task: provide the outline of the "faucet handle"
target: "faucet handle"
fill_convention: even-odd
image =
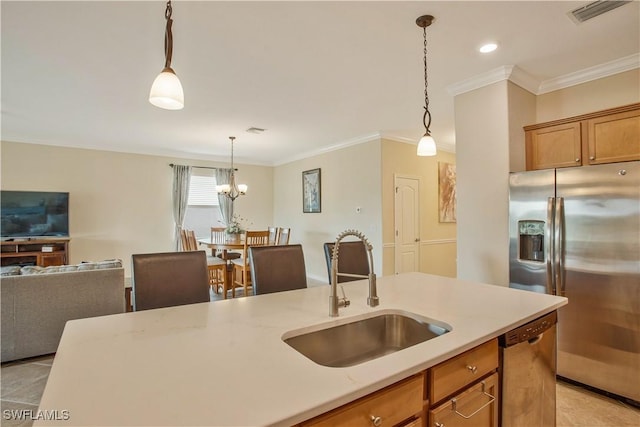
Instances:
[[[339,299],[338,304],[339,307],[346,307],[350,305],[350,301],[347,298],[344,289],[342,285],[338,286],[340,287],[342,295],[342,298]]]

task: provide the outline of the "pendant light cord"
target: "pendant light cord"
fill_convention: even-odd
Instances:
[[[424,49],[424,79],[425,87],[424,91],[425,99],[425,110],[423,118],[423,124],[425,128],[425,135],[430,135],[431,114],[428,109],[429,103],[427,88],[428,84],[427,61],[427,46],[426,31],[426,27],[427,26],[423,27]],[[427,120],[427,115],[428,117],[428,123]]]
[[[173,42],[171,26],[172,28],[172,22],[173,22],[171,18],[172,14],[172,9],[171,0],[168,0],[165,13],[165,17],[167,21],[166,26],[164,48],[165,46],[165,69],[170,68],[171,66]]]

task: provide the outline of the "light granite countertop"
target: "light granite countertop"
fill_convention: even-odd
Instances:
[[[71,321],[67,323],[40,405],[41,414],[60,419],[53,421],[37,420],[33,425],[128,425],[171,425],[230,426],[291,425],[320,414],[419,372],[566,304],[566,298],[417,273],[378,278],[379,307],[371,308],[366,305],[368,287],[367,280],[345,283],[344,289],[352,305],[340,309],[340,317],[329,318],[329,285],[294,291]],[[340,324],[384,310],[401,310],[451,325],[451,332],[412,347],[352,367],[332,368],[318,365],[297,352],[282,341],[282,336],[293,330]]]

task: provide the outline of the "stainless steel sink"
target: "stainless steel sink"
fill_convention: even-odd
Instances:
[[[320,365],[331,367],[346,367],[355,365],[393,353],[437,337],[450,331],[451,327],[442,322],[430,320],[407,312],[387,310],[373,315],[367,318],[355,320],[348,323],[308,332],[293,331],[283,335],[283,341],[303,355]]]

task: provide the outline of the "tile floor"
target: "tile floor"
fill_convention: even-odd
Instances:
[[[628,405],[592,392],[577,386],[560,381],[557,386],[557,427],[640,427],[640,409]],[[1,401],[2,417],[0,424],[8,427],[33,425],[30,420],[20,420],[10,419],[11,410],[29,410],[36,411],[53,361],[53,355],[2,364],[0,372],[1,388]]]

